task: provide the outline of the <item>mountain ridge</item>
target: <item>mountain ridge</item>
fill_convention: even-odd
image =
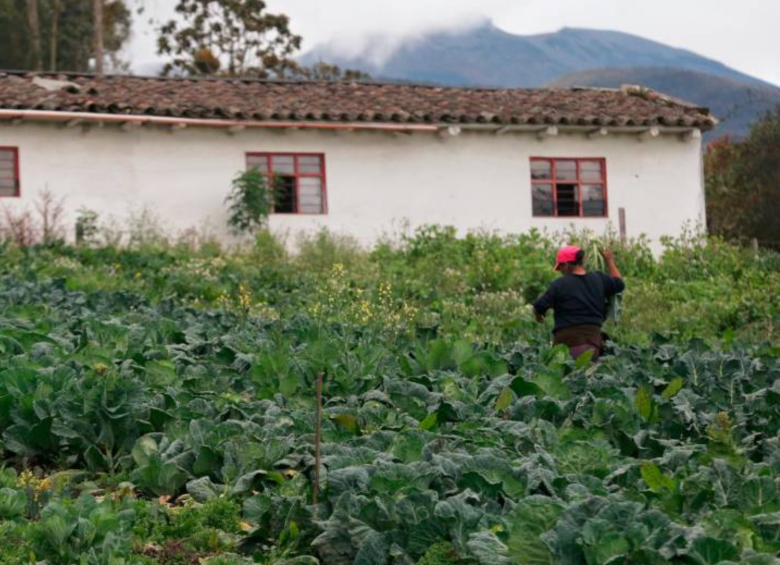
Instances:
[[[666,67],[703,71],[753,84],[773,85],[688,50],[668,46],[655,41],[618,31],[566,27],[556,32],[528,35],[516,35],[501,29],[489,21],[466,30],[434,32],[408,41],[395,49],[380,63],[373,61],[372,51],[378,51],[382,38],[374,38],[360,56],[343,56],[333,43],[318,45],[301,58],[305,65],[325,59],[342,67],[363,70],[375,76],[460,86],[539,87],[565,74],[595,68]]]

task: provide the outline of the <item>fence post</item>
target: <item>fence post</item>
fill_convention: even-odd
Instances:
[[[323,372],[317,373],[316,390],[316,402],[315,425],[315,460],[314,481],[312,497],[313,504],[318,504],[319,495],[320,477],[321,453],[322,419],[322,398]]]
[[[621,243],[625,245],[627,237],[626,220],[625,208],[621,207],[618,209],[619,214],[619,231]]]
[[[754,255],[758,255],[759,248],[758,239],[756,238],[752,238],[751,241],[750,246],[752,251]]]

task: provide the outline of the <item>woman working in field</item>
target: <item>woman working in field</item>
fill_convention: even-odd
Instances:
[[[606,303],[608,298],[624,290],[625,285],[609,249],[604,249],[602,253],[610,275],[600,272],[587,272],[584,266],[584,251],[576,246],[565,246],[558,251],[555,269],[562,273],[561,277],[552,282],[547,290],[533,305],[537,321],[543,322],[547,311],[552,308],[554,312],[554,344],[565,344],[570,348],[572,356],[576,358],[589,350],[593,351],[594,362],[603,351],[604,337],[601,327],[606,318]]]

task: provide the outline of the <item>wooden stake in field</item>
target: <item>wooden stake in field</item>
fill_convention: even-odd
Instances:
[[[318,504],[320,480],[321,452],[322,426],[322,398],[323,372],[317,373],[316,390],[316,403],[315,426],[315,466],[314,477],[313,494],[312,498],[313,504]]]

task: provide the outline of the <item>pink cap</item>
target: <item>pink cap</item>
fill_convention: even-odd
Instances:
[[[582,251],[580,247],[573,245],[563,246],[558,252],[554,269],[558,271],[561,264],[577,261],[576,260],[577,254]]]

